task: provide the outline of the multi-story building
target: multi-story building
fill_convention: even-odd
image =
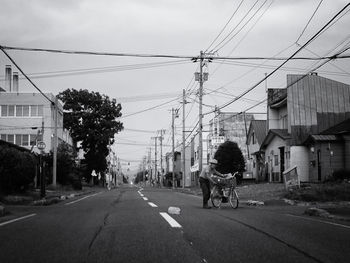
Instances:
[[[339,82],[319,76],[315,73],[307,75],[287,75],[287,89],[268,89],[268,118],[267,122],[268,132],[266,137],[261,146],[261,150],[264,154],[265,164],[267,168],[270,181],[283,181],[282,173],[289,168],[296,167],[300,181],[323,181],[337,169],[349,168],[350,158],[349,150],[345,150],[350,146],[349,128],[345,125],[349,123],[350,113],[350,85]],[[338,131],[341,126],[343,131]]]
[[[35,148],[37,141],[43,141],[46,145],[45,152],[48,152],[53,149],[55,121],[55,107],[49,100],[39,93],[23,93],[19,92],[18,79],[18,74],[14,73],[12,79],[11,66],[6,66],[5,88],[5,92],[0,92],[0,139],[12,143],[31,149],[32,147],[35,151]],[[67,144],[74,145],[68,131],[63,128],[63,106],[58,102],[53,94],[47,93],[46,96],[52,101],[57,101],[57,131],[58,143],[62,141],[69,143]]]
[[[209,152],[208,157],[211,158],[213,157],[219,145],[225,141],[229,140],[237,143],[242,152],[243,156],[247,161],[248,157],[248,149],[246,143],[248,129],[252,120],[254,120],[254,114],[231,113],[225,112],[220,112],[211,120],[209,124],[208,147]]]

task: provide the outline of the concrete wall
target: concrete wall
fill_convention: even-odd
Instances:
[[[297,171],[299,178],[300,182],[305,182],[309,181],[309,167],[310,163],[309,158],[309,150],[307,147],[303,146],[291,146],[290,149],[290,167],[297,166]]]

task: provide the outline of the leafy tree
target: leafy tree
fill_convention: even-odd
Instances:
[[[245,163],[243,155],[241,151],[236,142],[228,141],[226,141],[219,146],[218,149],[215,154],[214,157],[218,162],[217,170],[222,173],[234,173],[238,171],[241,174],[245,169]]]
[[[75,174],[77,171],[75,163],[76,151],[75,149],[66,143],[62,142],[58,145],[57,150],[57,180],[60,184],[64,185],[73,184],[71,183],[75,180],[79,176]],[[53,153],[52,151],[44,158],[47,163],[50,171],[52,170],[53,162]],[[50,174],[50,180],[48,181],[51,181],[52,174]]]
[[[106,157],[109,152],[108,146],[114,142],[114,135],[123,129],[123,124],[115,119],[121,116],[121,105],[114,99],[110,100],[108,96],[95,92],[90,92],[87,90],[82,90],[68,89],[58,94],[58,98],[64,103],[64,127],[70,130],[72,137],[75,142],[81,142],[81,147],[85,153],[85,159],[88,166],[86,177],[90,179],[92,169],[98,172],[104,172],[107,167]]]

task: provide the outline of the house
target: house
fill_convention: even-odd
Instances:
[[[250,156],[247,161],[246,167],[247,173],[251,174],[251,178],[255,179],[257,181],[267,181],[267,176],[266,178],[267,173],[265,171],[265,163],[262,155],[260,151],[260,147],[266,136],[267,131],[266,124],[266,120],[252,120],[249,127],[247,138],[247,142],[246,142]]]
[[[309,153],[315,150],[315,145],[321,146],[327,144],[333,145],[335,141],[339,142],[337,136],[319,136],[326,132],[330,132],[343,122],[346,122],[350,117],[350,86],[343,83],[319,76],[315,72],[307,75],[287,75],[287,87],[283,89],[268,89],[268,100],[267,123],[268,133],[260,148],[264,155],[265,164],[268,166],[269,181],[283,181],[283,171],[291,167],[296,166],[300,181],[323,181],[331,174],[332,169],[325,170],[321,167],[323,174],[315,176],[315,170],[319,164],[315,161],[315,157]],[[336,151],[339,156],[331,158],[340,158],[341,152]],[[310,169],[310,160],[312,161],[311,166],[315,165],[314,169]],[[343,136],[344,140],[349,137]]]
[[[350,118],[328,129],[317,135],[310,135],[305,144],[310,149],[309,154],[310,165],[309,168],[309,173],[310,181],[321,181],[326,179],[336,171],[342,170],[346,170],[350,171]]]
[[[35,148],[37,141],[43,141],[46,146],[44,150],[46,153],[53,149],[55,120],[55,111],[56,109],[49,100],[39,93],[20,93],[18,87],[18,74],[13,74],[13,83],[11,76],[11,66],[6,66],[6,74],[5,81],[6,92],[0,92],[0,139],[30,149]],[[58,142],[59,144],[62,140],[70,145],[74,145],[72,139],[68,131],[63,128],[63,109],[62,104],[57,101],[57,132]],[[44,95],[52,101],[56,101],[56,98],[53,94],[47,93]]]

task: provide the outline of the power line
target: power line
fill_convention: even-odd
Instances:
[[[52,49],[41,49],[29,48],[17,47],[1,46],[0,47],[3,51],[8,50],[32,51],[35,52],[48,52],[59,53],[66,54],[64,53],[70,54],[73,52],[78,55],[95,55],[116,56],[130,56],[130,54],[124,53],[113,53],[97,52],[75,51],[54,50]],[[321,57],[287,57],[289,58],[283,57],[265,57],[251,56],[253,57],[245,56],[239,56],[235,57],[225,56],[222,57],[218,56],[207,56],[207,59],[211,61],[216,60],[278,60],[287,60],[285,59],[294,60],[321,60],[330,58],[329,56]],[[192,61],[198,60],[198,56],[183,56],[161,55],[148,55],[138,54],[138,57],[160,57],[167,58],[171,57],[176,58],[182,58],[182,59],[186,58]],[[346,58],[350,58],[350,55],[344,55],[338,57],[339,59]]]
[[[262,4],[254,13],[246,22],[234,35],[229,38],[231,39],[229,39],[219,47],[214,47],[217,48],[216,52],[221,49],[229,43],[233,38],[239,34],[242,30],[251,20],[262,8],[265,4],[266,4],[267,0],[265,0]]]
[[[34,88],[38,90],[40,94],[42,94],[47,100],[51,102],[52,105],[56,105],[57,104],[53,101],[37,87],[34,83],[24,72],[17,64],[12,58],[4,49],[0,44],[0,49],[16,67],[28,81],[32,84]]]
[[[219,110],[226,107],[241,98],[248,93],[254,89],[271,76],[281,68],[298,53],[304,48],[321,34],[324,30],[326,28],[350,5],[350,3],[349,3],[344,7],[330,20],[315,34],[304,44],[287,59],[281,64],[271,72],[264,77],[264,78],[254,85],[235,98],[226,103],[219,107],[218,108]],[[326,62],[328,62],[338,57],[340,54],[345,52],[347,50],[344,50],[344,51],[332,56],[330,56]],[[204,115],[215,112],[213,111],[212,111],[205,114]]]
[[[120,71],[136,70],[145,69],[155,68],[167,66],[181,65],[186,64],[191,62],[187,60],[176,61],[158,62],[152,63],[132,64],[116,66],[101,67],[93,68],[75,69],[58,71],[42,72],[27,74],[33,79],[38,79],[49,78],[60,77],[71,76],[82,75],[93,74],[106,73]],[[1,76],[3,81],[5,76]]]
[[[89,51],[85,51],[63,50],[56,49],[36,48],[14,47],[12,46],[0,46],[1,49],[13,50],[22,51],[43,52],[56,53],[66,54],[79,55],[86,55],[107,56],[129,57],[159,58],[165,58],[186,59],[191,59],[194,57],[190,56],[169,55],[155,54],[141,54],[123,53],[103,52]]]
[[[230,18],[222,29],[212,42],[206,50],[205,53],[207,52],[214,43],[220,36],[226,28],[233,18],[241,6],[244,1],[245,0],[241,0],[241,1],[238,6],[235,10],[233,14],[232,14]]]
[[[301,33],[297,39],[295,43],[298,44],[298,42],[304,33],[311,21],[318,10],[323,1],[324,0],[320,0],[320,1],[312,15],[305,26]]]

